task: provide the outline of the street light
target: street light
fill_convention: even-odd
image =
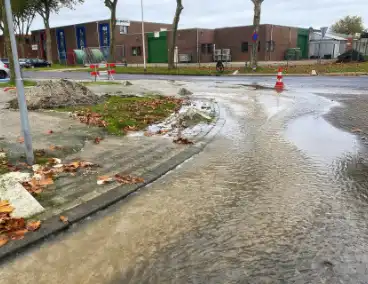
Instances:
[[[24,90],[23,80],[21,76],[20,66],[19,64],[17,48],[16,41],[14,33],[14,26],[10,0],[5,0],[5,5],[6,15],[8,26],[9,34],[11,45],[12,53],[14,61],[15,80],[16,84],[18,102],[20,114],[22,131],[23,133],[25,148],[27,163],[30,165],[32,165],[34,161],[34,157],[32,145],[32,140],[30,131],[30,127],[28,117],[28,113]]]
[[[146,71],[146,53],[145,42],[145,38],[144,21],[144,17],[143,4],[143,0],[141,0],[141,14],[142,30],[142,37],[143,53],[144,67],[144,71]]]

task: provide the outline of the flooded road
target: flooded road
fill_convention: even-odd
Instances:
[[[322,116],[337,103],[307,91],[297,88],[279,95],[270,90],[234,91],[224,88],[215,92],[205,86],[194,94],[199,97],[215,98],[221,108],[221,114],[226,120],[225,126],[205,150],[156,182],[120,203],[100,213],[70,230],[15,258],[0,267],[0,283],[253,283],[368,283],[368,218],[367,201],[358,194],[363,189],[345,172],[360,149],[359,143],[352,134],[338,130],[326,122]]]

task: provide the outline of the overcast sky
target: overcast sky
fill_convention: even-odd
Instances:
[[[275,24],[309,28],[310,26],[317,28],[323,26],[329,26],[339,19],[347,15],[355,15],[362,16],[366,27],[368,27],[368,4],[367,0],[265,0],[262,6],[262,10],[261,23],[268,24]],[[253,11],[252,1],[248,0],[183,0],[184,9],[180,21],[180,28],[189,28],[193,27],[212,28],[228,26],[250,25],[252,23]],[[63,9],[57,14],[51,16],[51,27],[75,24],[85,22],[105,19],[109,19],[109,11],[104,5],[103,0],[85,0],[85,4],[76,6],[74,10]],[[176,0],[144,0],[144,17],[146,21],[171,23],[175,8]],[[135,20],[141,20],[140,7],[140,0],[119,0],[117,12],[117,17],[122,19]],[[41,18],[37,16],[32,27],[34,29],[40,29],[44,27]]]

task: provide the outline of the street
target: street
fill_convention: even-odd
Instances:
[[[365,133],[368,86],[368,77],[284,77],[287,90],[278,95],[273,89],[253,89],[242,85],[257,84],[273,88],[275,77],[191,77],[128,75],[116,75],[118,80],[175,80],[193,92],[193,96],[216,100],[225,123],[212,142],[201,152],[155,182],[124,200],[88,218],[76,226],[2,263],[0,267],[1,283],[208,283],[368,283],[368,202],[366,166],[367,150]],[[63,78],[88,79],[88,72],[25,72],[25,77],[35,79]],[[351,131],[351,127],[360,127],[359,136]],[[355,110],[344,108],[341,101]]]

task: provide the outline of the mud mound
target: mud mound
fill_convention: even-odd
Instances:
[[[100,98],[86,87],[78,83],[62,79],[58,81],[45,81],[40,83],[36,86],[32,88],[26,89],[25,93],[26,97],[27,105],[29,110],[43,109],[47,109],[60,107],[82,105],[93,105],[99,102]],[[18,103],[17,98],[9,102],[9,108],[18,108]]]

